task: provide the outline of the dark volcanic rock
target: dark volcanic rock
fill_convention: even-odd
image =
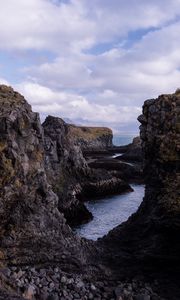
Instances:
[[[62,119],[56,117],[48,116],[43,124],[44,131],[45,159],[45,165],[47,177],[53,188],[53,191],[57,194],[59,199],[58,204],[59,210],[64,213],[67,220],[70,225],[76,225],[76,222],[81,223],[89,220],[92,218],[92,214],[88,211],[83,202],[78,200],[78,196],[81,192],[81,187],[80,183],[84,177],[86,177],[89,173],[89,169],[85,160],[82,154],[81,147],[74,145],[73,139],[70,138],[69,125],[65,123]]]
[[[180,261],[179,255],[180,249],[179,234],[180,226],[180,200],[179,196],[180,186],[179,162],[180,140],[179,116],[180,110],[180,93],[161,96],[156,100],[146,101],[143,108],[143,116],[139,117],[142,124],[141,129],[142,146],[145,157],[145,175],[147,182],[145,198],[137,213],[130,217],[128,221],[110,232],[107,236],[96,243],[75,237],[60,211],[69,206],[68,213],[73,206],[77,214],[76,206],[85,195],[99,196],[114,192],[119,187],[120,191],[130,188],[127,184],[115,175],[115,171],[89,169],[82,155],[80,148],[71,143],[67,126],[61,119],[48,117],[42,127],[37,113],[32,112],[31,107],[22,96],[9,87],[0,86],[0,236],[0,299],[17,300],[24,299],[15,295],[22,295],[27,299],[116,299],[153,299],[160,300],[165,299],[178,300],[180,293],[179,289]],[[151,280],[151,285],[144,281],[148,274]],[[153,281],[155,274],[161,276],[159,281]],[[158,297],[158,290],[163,294],[163,298]],[[126,276],[133,279],[126,280]],[[172,281],[170,277],[175,274]],[[141,280],[137,280],[136,274]]]
[[[127,146],[127,148],[125,152],[122,156],[116,157],[116,159],[125,160],[125,161],[142,162],[143,160],[143,155],[142,150],[141,141],[140,137],[135,137],[133,140],[133,142]]]
[[[180,221],[180,166],[179,162],[180,158],[180,129],[179,125],[180,111],[180,94],[176,93],[171,95],[163,95],[154,100],[149,100],[144,103],[143,110],[143,115],[139,119],[142,124],[140,128],[142,141],[142,147],[145,158],[145,165],[146,187],[145,196],[143,202],[137,212],[125,223],[111,231],[100,243],[106,250],[106,262],[108,259],[108,253],[114,253],[109,257],[109,261],[116,271],[120,273],[126,264],[126,270],[133,274],[142,270],[152,274],[156,272],[161,274],[162,278],[175,274],[174,281],[180,276],[180,243],[179,239]],[[178,287],[176,282],[174,289],[174,296]],[[179,299],[172,295],[167,299]]]
[[[129,184],[128,183],[121,179],[111,175],[110,177],[109,175],[109,180],[107,177],[103,177],[105,178],[104,180],[102,179],[92,181],[88,182],[83,185],[82,194],[82,198],[86,200],[91,199],[100,198],[105,197],[109,195],[118,194],[125,192],[130,192],[134,190],[129,186]]]
[[[0,191],[0,263],[19,264],[27,263],[31,264],[46,261],[61,261],[64,254],[69,258],[68,264],[74,264],[74,257],[76,257],[76,264],[80,256],[79,267],[82,262],[82,257],[86,257],[82,254],[83,248],[81,243],[72,233],[69,227],[65,223],[65,219],[58,209],[58,197],[53,191],[47,180],[44,164],[45,157],[44,150],[44,141],[43,130],[37,113],[32,112],[31,107],[22,96],[9,87],[4,86],[0,86]]]
[[[70,137],[74,140],[74,144],[80,146],[83,151],[93,151],[104,150],[113,145],[112,142],[113,137],[112,130],[108,128],[104,127],[88,127],[82,126],[68,125],[69,129],[69,133]]]
[[[91,168],[98,169],[104,169],[110,171],[117,171],[116,173],[116,177],[118,177],[124,180],[129,181],[133,181],[133,182],[137,181],[142,180],[142,165],[140,164],[136,164],[126,163],[115,158],[112,158],[108,159],[98,159],[88,164]]]
[[[84,201],[90,198],[97,198],[97,197],[120,193],[126,191],[131,191],[130,187],[123,179],[123,175],[121,179],[107,171],[103,170],[90,169],[82,153],[82,147],[75,145],[76,138],[79,137],[79,128],[74,131],[74,127],[67,124],[61,119],[59,118],[48,116],[43,124],[44,132],[44,139],[46,159],[45,163],[48,180],[51,184],[54,192],[58,195],[59,199],[58,206],[60,211],[63,212],[68,223],[72,226],[87,222],[92,218],[92,214],[87,209],[84,204]],[[96,132],[97,128],[90,128],[90,132]],[[85,134],[87,134],[87,139],[89,132],[83,132],[85,139]],[[101,133],[103,129],[98,129]]]

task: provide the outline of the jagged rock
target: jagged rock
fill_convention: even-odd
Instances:
[[[111,129],[104,127],[88,127],[82,126],[68,125],[69,127],[69,135],[74,141],[75,145],[76,145],[80,146],[83,151],[91,151],[104,150],[108,148],[108,147],[112,147],[113,143],[112,145],[113,134]]]
[[[133,181],[133,182],[142,180],[142,165],[140,164],[125,163],[124,161],[120,161],[120,159],[112,158],[103,158],[105,159],[100,158],[102,159],[97,159],[92,162],[88,163],[89,167],[96,169],[104,169],[108,171],[111,171],[112,176],[113,175],[112,171],[116,171],[116,173],[114,173],[115,176],[127,181]]]
[[[89,212],[84,204],[84,201],[90,198],[102,197],[108,194],[115,194],[127,191],[131,191],[130,186],[125,182],[107,171],[91,170],[88,165],[82,153],[82,147],[77,145],[82,143],[76,143],[77,140],[82,133],[84,140],[86,136],[88,140],[94,136],[94,131],[98,136],[101,135],[105,141],[106,139],[102,133],[107,132],[109,137],[109,130],[102,128],[90,128],[85,130],[80,127],[73,126],[65,123],[62,119],[56,117],[48,116],[43,124],[44,132],[44,139],[46,158],[45,163],[48,180],[51,184],[54,192],[58,195],[59,199],[58,206],[60,211],[63,212],[68,223],[71,226],[86,222],[92,219],[92,214]]]
[[[43,130],[37,113],[32,112],[31,107],[22,96],[9,87],[4,86],[0,86],[0,191],[0,263],[20,264],[27,263],[31,264],[46,261],[62,260],[62,256],[66,253],[66,257],[69,257],[69,264],[75,255],[77,262],[80,255],[79,267],[85,255],[82,253],[83,249],[81,242],[73,235],[70,229],[66,224],[63,216],[58,209],[58,197],[53,191],[47,180],[44,164],[45,159]]]
[[[180,198],[179,194],[180,190],[180,132],[179,128],[180,108],[180,95],[175,93],[171,95],[162,95],[157,99],[145,101],[143,108],[143,123],[140,128],[142,143],[142,147],[145,159],[145,163],[144,174],[146,178],[146,185],[145,196],[141,205],[137,212],[129,218],[129,220],[113,230],[103,240],[98,242],[105,251],[106,261],[109,253],[113,253],[110,260],[114,269],[120,273],[122,269],[126,266],[127,272],[135,273],[140,271],[157,272],[165,274],[176,274],[174,280],[180,275],[180,260],[179,256],[180,248],[179,236],[180,224]]]
[[[109,176],[109,180],[108,178],[104,176],[104,180],[102,179],[97,180],[88,182],[89,183],[84,184],[82,192],[82,198],[86,199],[90,199],[106,197],[108,195],[119,194],[125,192],[130,192],[134,190],[129,186],[129,184],[128,183],[121,179],[116,177]]]
[[[125,160],[123,161],[138,162],[142,162],[143,160],[143,155],[142,150],[141,141],[140,137],[135,137],[133,140],[133,142],[127,146],[127,148],[125,152],[122,156],[116,157],[116,159]]]
[[[0,85],[0,229],[0,264],[2,268],[0,275],[0,287],[8,290],[8,293],[0,290],[0,299],[23,299],[10,293],[15,289],[23,294],[24,290],[29,284],[35,286],[38,299],[42,299],[42,295],[48,297],[58,292],[61,299],[76,298],[88,300],[92,295],[94,299],[105,298],[113,299],[114,287],[119,286],[123,288],[123,297],[134,297],[141,295],[162,300],[144,283],[132,283],[130,289],[127,281],[120,283],[119,278],[128,276],[132,277],[144,273],[153,276],[160,273],[161,277],[165,276],[171,281],[170,274],[174,274],[172,286],[164,285],[161,293],[167,294],[166,299],[176,300],[179,296],[179,284],[178,280],[180,272],[180,261],[179,257],[180,247],[179,239],[180,221],[180,200],[179,196],[180,186],[179,162],[180,140],[179,116],[180,110],[180,93],[160,96],[157,100],[150,100],[144,103],[141,132],[142,146],[145,160],[146,193],[142,204],[136,214],[130,217],[128,221],[110,232],[107,236],[95,243],[86,241],[74,236],[60,211],[60,194],[56,194],[49,183],[53,183],[55,173],[60,184],[60,170],[79,180],[79,185],[71,179],[73,188],[69,188],[71,196],[80,194],[88,181],[96,190],[93,195],[101,189],[107,193],[107,186],[111,187],[114,179],[111,173],[104,171],[93,171],[88,168],[80,150],[69,144],[66,132],[66,127],[62,121],[52,122],[56,127],[52,130],[46,122],[43,129],[40,123],[38,114],[33,112],[30,106],[22,96],[9,87]],[[71,274],[78,270],[81,276],[72,276],[65,275],[67,279],[65,283],[60,282],[62,276],[61,267],[65,270],[70,270]],[[106,279],[103,289],[95,282],[98,275],[101,280]],[[76,283],[81,281],[85,282],[85,287],[78,288]],[[87,280],[88,276],[93,278],[92,282]],[[41,270],[35,269],[34,265],[38,265]],[[9,271],[4,271],[7,263]],[[80,181],[81,173],[85,180]],[[83,274],[88,270],[84,279]],[[67,146],[63,151],[63,144]],[[92,292],[92,283],[95,288]]]
[[[89,220],[92,218],[92,214],[90,213],[82,202],[78,200],[78,196],[81,192],[81,187],[80,183],[83,177],[86,177],[89,172],[89,169],[85,160],[82,154],[81,147],[74,145],[74,141],[70,138],[69,129],[69,125],[65,123],[62,119],[55,117],[49,116],[42,125],[44,129],[45,160],[45,167],[48,180],[51,184],[54,192],[58,195],[59,200],[58,205],[59,210],[64,213],[65,217],[70,225],[76,225],[76,221],[79,224]]]

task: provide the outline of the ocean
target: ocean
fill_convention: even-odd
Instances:
[[[132,188],[133,188],[134,192],[124,193],[117,195],[108,196],[101,199],[95,200],[91,200],[84,203],[90,212],[91,211],[93,215],[93,220],[88,223],[77,226],[74,230],[77,234],[88,239],[96,240],[101,237],[105,235],[112,229],[128,219],[130,215],[136,211],[142,201],[144,194],[144,189],[145,189],[144,185],[136,184],[131,184]],[[139,134],[125,135],[119,135],[115,134],[113,138],[113,142],[116,146],[126,145],[132,142],[133,138]]]
[[[134,137],[138,136],[138,134],[126,135],[120,135],[114,134],[113,139],[113,144],[117,146],[127,145],[127,144],[131,143]]]
[[[144,195],[144,185],[131,184],[134,192],[125,193],[118,195],[109,196],[101,199],[95,200],[91,200],[85,203],[85,204],[89,211],[91,211],[93,215],[93,220],[88,223],[78,226],[74,230],[77,234],[88,239],[95,240],[102,237],[106,234],[112,229],[128,219],[130,215],[136,211],[141,203]]]

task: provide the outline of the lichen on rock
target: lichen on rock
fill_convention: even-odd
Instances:
[[[79,264],[82,262],[83,250],[81,243],[73,234],[58,208],[58,197],[53,191],[47,179],[45,167],[44,134],[40,121],[39,114],[32,112],[31,107],[24,98],[10,87],[0,86],[0,129],[1,133],[0,142],[0,217],[0,249],[3,255],[0,259],[4,264],[22,264],[26,263],[31,264],[46,261],[61,261],[64,253],[71,263],[75,254],[76,258],[81,257]]]

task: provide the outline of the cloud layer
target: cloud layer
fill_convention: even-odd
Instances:
[[[128,128],[127,124],[134,124],[134,130],[137,130],[136,118],[140,112],[144,100],[162,93],[168,93],[180,86],[180,56],[178,52],[180,45],[180,12],[180,0],[153,0],[149,3],[145,0],[132,0],[128,1],[118,0],[91,0],[52,1],[48,0],[5,0],[1,6],[0,15],[1,24],[0,29],[0,82],[6,83],[8,81],[26,96],[36,110],[40,111],[42,115],[53,114],[81,121],[118,127],[123,131],[123,125]]]

